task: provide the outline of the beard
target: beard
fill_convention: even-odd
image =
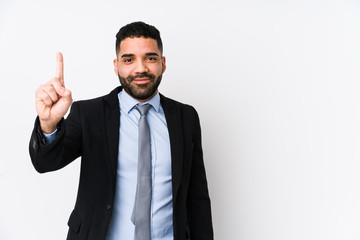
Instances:
[[[162,78],[162,74],[157,77],[153,74],[145,73],[138,74],[134,76],[122,77],[118,72],[118,76],[121,84],[127,93],[134,98],[140,100],[146,100],[153,96],[154,94],[157,90]],[[147,83],[143,84],[137,84],[133,82],[137,78],[143,78],[145,77],[151,80]]]

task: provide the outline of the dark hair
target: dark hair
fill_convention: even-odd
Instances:
[[[130,38],[139,37],[150,38],[156,40],[159,49],[162,55],[163,51],[162,40],[161,41],[160,32],[153,26],[140,21],[138,22],[134,22],[126,25],[122,27],[116,35],[116,54],[118,55],[120,48],[120,44],[123,39],[130,37]]]

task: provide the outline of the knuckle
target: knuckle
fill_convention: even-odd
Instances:
[[[53,88],[52,86],[48,85],[44,85],[41,90],[42,90],[42,92],[46,94],[50,94]]]
[[[52,78],[52,79],[45,84],[45,85],[50,86],[52,85],[55,79],[56,78]]]
[[[55,85],[59,84],[59,80],[60,82],[59,78],[55,77],[51,80],[51,84],[54,85]]]
[[[46,97],[48,98],[43,99],[43,102],[46,104],[44,105],[51,106],[53,102],[52,102],[50,98]]]
[[[47,96],[47,95],[44,91],[40,90],[42,91],[38,92],[38,97],[43,100],[45,100]]]

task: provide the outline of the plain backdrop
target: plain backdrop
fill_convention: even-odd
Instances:
[[[74,100],[87,99],[106,94],[119,84],[111,63],[115,57],[115,35],[121,26],[131,22],[141,20],[156,26],[161,32],[167,64],[160,90],[164,95],[192,105],[198,110],[201,120],[205,161],[212,206],[215,237],[219,240],[360,240],[360,3],[356,0],[277,0],[167,1],[163,0],[143,1],[91,1],[0,0],[0,100],[1,104],[0,137],[0,240],[64,240],[68,229],[66,224],[75,202],[79,175],[79,159],[63,169],[52,173],[38,174],[32,166],[28,152],[28,143],[36,115],[34,99],[36,87],[54,77],[56,51],[62,51],[64,56],[66,87],[72,90]]]

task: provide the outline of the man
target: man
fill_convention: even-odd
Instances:
[[[94,99],[72,103],[71,90],[64,87],[63,58],[61,53],[57,54],[56,77],[36,90],[36,107],[38,115],[30,141],[30,153],[33,164],[37,171],[41,173],[57,170],[81,156],[81,170],[77,200],[68,222],[69,230],[67,239],[112,240],[118,239],[153,240],[213,239],[213,235],[210,204],[203,160],[199,119],[194,107],[177,102],[159,94],[158,89],[166,64],[159,31],[153,26],[140,22],[134,22],[121,28],[116,36],[116,51],[117,57],[114,61],[114,69],[120,80],[121,86],[113,90],[110,94]],[[64,116],[72,104],[71,112],[65,121]],[[140,112],[142,108],[148,109],[147,113]]]

